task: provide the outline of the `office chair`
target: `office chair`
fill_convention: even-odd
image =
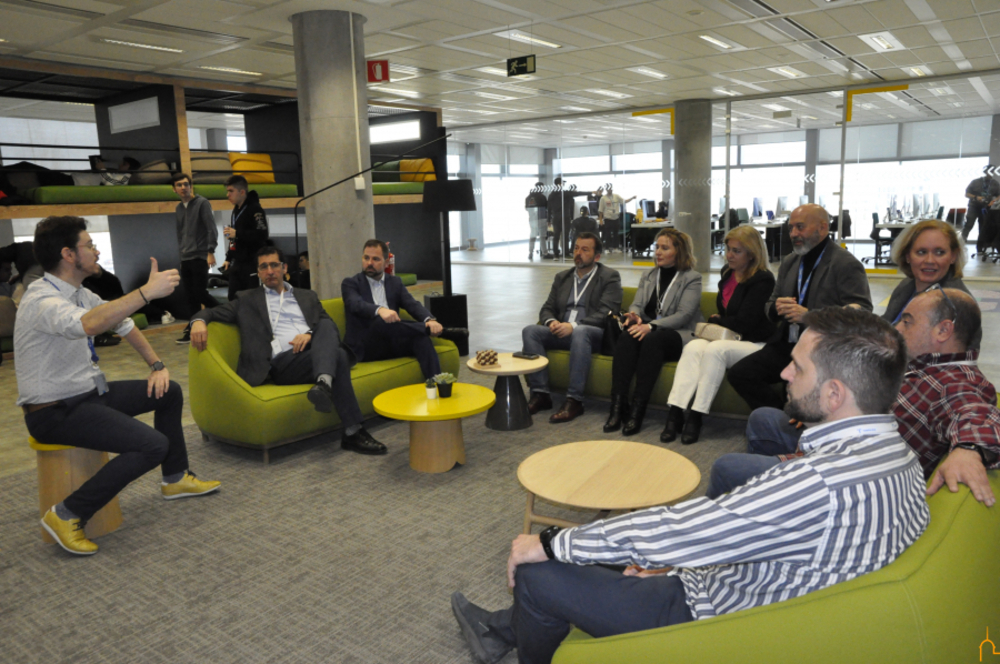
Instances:
[[[935,217],[938,221],[943,219],[944,210],[944,206],[940,206]]]
[[[747,208],[738,208],[736,211],[738,219],[738,224],[750,223],[750,217]]]
[[[878,213],[872,212],[873,229],[869,237],[875,242],[875,253],[873,257],[864,257],[862,260],[863,263],[873,262],[874,265],[889,264],[890,260],[892,237],[891,231],[888,236],[881,235],[882,229],[877,228],[880,222]]]

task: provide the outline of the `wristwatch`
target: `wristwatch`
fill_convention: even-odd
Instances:
[[[985,447],[971,443],[962,443],[954,445],[956,446],[954,447],[978,452],[982,460],[984,467],[988,468],[997,462],[999,456],[996,451],[986,449]]]
[[[549,560],[554,559],[554,553],[551,547],[551,540],[557,533],[561,531],[561,528],[557,526],[550,526],[544,530],[538,535],[544,552]]]
[[[162,361],[157,361],[151,365],[150,366],[153,372],[160,371],[166,368]]]

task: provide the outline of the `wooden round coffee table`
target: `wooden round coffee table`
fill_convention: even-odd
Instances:
[[[496,402],[487,413],[486,426],[494,430],[511,431],[530,427],[533,424],[519,377],[524,374],[530,374],[544,369],[548,364],[548,359],[544,355],[532,360],[513,357],[513,353],[498,353],[498,364],[483,366],[478,364],[474,356],[467,361],[467,367],[475,373],[497,376],[494,390]]]
[[[528,492],[523,532],[530,535],[532,523],[571,527],[581,524],[534,513],[535,496],[566,506],[603,511],[632,510],[674,503],[687,497],[698,488],[701,476],[697,466],[683,456],[654,445],[626,441],[601,440],[569,443],[545,449],[528,457],[518,468],[518,479]]]
[[[393,389],[378,395],[372,402],[377,413],[386,417],[410,422],[410,466],[415,470],[431,473],[447,472],[457,463],[465,464],[465,454],[461,418],[484,412],[495,403],[495,394],[487,388],[467,383],[454,383],[452,397],[427,400],[425,384],[421,383]]]

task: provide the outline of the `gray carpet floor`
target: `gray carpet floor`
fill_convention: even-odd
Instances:
[[[302,442],[275,451],[267,467],[256,452],[202,441],[195,426],[185,429],[193,469],[204,478],[224,481],[219,494],[169,503],[159,498],[157,471],[135,482],[120,495],[124,524],[119,530],[96,541],[102,549],[93,557],[77,558],[41,541],[37,519],[37,491],[35,473],[21,473],[0,480],[0,529],[4,534],[0,560],[0,662],[128,663],[385,662],[467,663],[474,661],[450,612],[449,595],[457,589],[488,609],[502,608],[511,602],[504,575],[508,545],[521,529],[526,497],[516,478],[517,464],[534,452],[559,443],[616,437],[601,433],[608,404],[589,400],[585,416],[559,427],[538,416],[532,428],[506,434],[485,429],[482,415],[464,420],[468,464],[439,475],[419,474],[408,467],[407,424],[377,419],[368,426],[391,450],[387,457],[364,457],[343,451],[328,438]],[[707,418],[701,443],[693,446],[668,445],[698,465],[704,477],[696,495],[703,494],[710,463],[722,453],[743,449],[743,421]],[[665,412],[652,410],[637,441],[657,444]],[[588,516],[543,504],[554,513],[584,521]],[[462,380],[484,383],[463,369]]]

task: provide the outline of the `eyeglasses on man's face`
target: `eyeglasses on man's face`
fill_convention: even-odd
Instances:
[[[258,271],[261,272],[267,271],[268,269],[273,270],[279,270],[284,264],[280,262],[269,262],[267,263],[260,263],[258,266]]]
[[[84,244],[77,245],[77,248],[86,248],[93,252],[97,252],[97,245],[92,241]]]

